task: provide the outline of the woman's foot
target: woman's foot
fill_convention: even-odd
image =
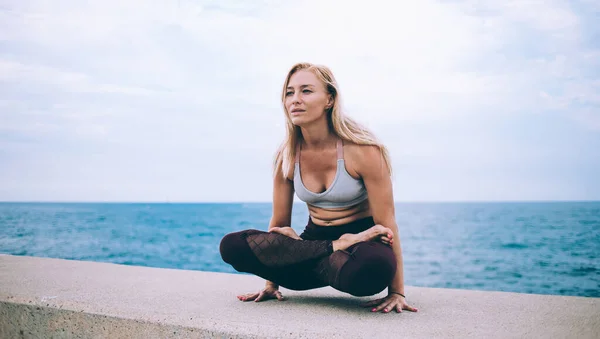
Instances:
[[[333,251],[344,250],[353,245],[359,242],[370,241],[378,238],[384,243],[389,245],[393,244],[393,235],[392,231],[388,228],[381,225],[376,225],[364,231],[357,234],[345,234],[341,236],[338,240],[333,241]]]
[[[284,235],[285,235],[291,238],[299,240],[302,240],[297,234],[291,227],[276,227],[272,229],[271,228],[270,232],[278,233]]]

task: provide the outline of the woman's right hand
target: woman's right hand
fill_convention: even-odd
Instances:
[[[263,290],[257,293],[250,293],[242,295],[237,296],[239,300],[244,301],[252,301],[259,302],[265,300],[273,299],[277,299],[283,302],[284,298],[280,292],[277,287],[271,285],[267,285]]]

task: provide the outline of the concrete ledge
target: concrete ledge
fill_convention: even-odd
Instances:
[[[0,338],[189,338],[222,337],[234,338],[297,337],[311,338],[324,337],[392,337],[437,338],[458,337],[483,338],[600,338],[600,298],[569,297],[495,292],[407,287],[407,296],[412,304],[420,309],[419,313],[375,314],[359,307],[360,302],[373,298],[355,298],[329,288],[298,292],[281,289],[287,300],[282,302],[275,301],[242,303],[235,298],[237,293],[257,291],[264,283],[260,278],[245,275],[153,268],[45,258],[0,255]]]

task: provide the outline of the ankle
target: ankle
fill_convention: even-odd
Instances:
[[[332,247],[334,252],[338,250],[344,250],[348,248],[348,247],[352,245],[352,242],[347,239],[341,238],[333,241],[332,242]]]
[[[336,240],[332,241],[332,246],[333,252],[334,252],[341,249],[343,246],[343,241],[338,239],[339,240]]]

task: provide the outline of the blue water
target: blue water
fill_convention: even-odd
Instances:
[[[546,203],[400,203],[396,205],[397,220],[401,231],[406,284],[416,286],[520,292],[526,293],[600,297],[600,202],[555,202]],[[271,213],[271,204],[184,204],[24,203],[0,203],[0,253],[105,262],[156,267],[237,273],[220,259],[218,248],[219,241],[226,233],[248,228],[266,229]],[[295,204],[292,227],[300,234],[307,220],[308,214],[305,205]]]

